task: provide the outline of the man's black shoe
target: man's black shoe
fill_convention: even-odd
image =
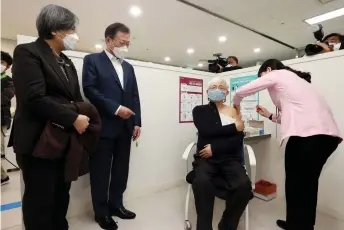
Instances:
[[[118,228],[117,224],[116,223],[111,216],[106,216],[104,217],[95,217],[95,220],[99,225],[102,229],[109,230],[117,230]]]
[[[111,215],[114,216],[115,216],[122,219],[133,219],[137,216],[136,215],[135,213],[130,211],[126,209],[122,206],[122,207],[115,210],[111,211]]]
[[[276,222],[277,226],[281,228],[282,229],[287,230],[287,222],[283,220],[277,220]]]

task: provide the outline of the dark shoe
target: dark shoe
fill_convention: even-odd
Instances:
[[[122,206],[122,207],[112,211],[111,214],[113,216],[115,216],[122,219],[134,219],[136,216],[136,214],[126,209]]]
[[[282,229],[287,230],[287,222],[283,220],[277,220],[276,222],[277,226],[281,228]]]
[[[3,185],[9,183],[10,178],[8,176],[5,178],[1,179],[1,185]]]
[[[96,217],[95,220],[99,225],[102,229],[109,230],[117,230],[118,228],[117,224],[116,223],[111,216],[106,216],[104,217]]]

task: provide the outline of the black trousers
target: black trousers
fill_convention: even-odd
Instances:
[[[95,216],[101,217],[110,215],[111,211],[122,206],[123,194],[126,190],[128,177],[130,153],[132,136],[127,128],[123,128],[123,132],[115,139],[107,139],[101,138],[98,144],[97,152],[90,158],[90,169],[91,189],[92,199]]]
[[[54,161],[41,159],[26,155],[17,155],[17,162],[22,171],[25,188],[22,203],[23,218],[25,227],[26,230],[68,230],[68,223],[66,217],[69,204],[69,191],[72,183],[64,181],[64,160]]]
[[[195,199],[197,218],[197,230],[212,230],[212,224],[215,193],[215,188],[212,179],[215,176],[222,176],[226,182],[228,189],[228,193],[226,201],[226,209],[223,214],[221,223],[222,227],[221,230],[236,230],[242,215],[250,199],[252,199],[252,192],[251,183],[246,173],[246,171],[239,161],[232,161],[230,160],[219,163],[213,163],[208,160],[202,159],[196,159],[194,163],[195,177],[192,185]]]
[[[286,177],[285,186],[287,209],[287,216],[288,230],[313,230],[316,219],[316,214],[318,190],[318,181],[323,167],[329,157],[336,149],[339,143],[339,138],[325,135],[314,135],[316,136],[304,137],[300,137],[294,136],[290,137],[286,146],[285,157],[285,167]]]

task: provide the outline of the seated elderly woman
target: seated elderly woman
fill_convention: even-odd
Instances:
[[[198,130],[197,152],[195,156],[195,160],[193,164],[194,168],[195,177],[192,184],[195,200],[197,215],[197,230],[212,230],[213,209],[215,196],[215,189],[213,179],[216,175],[222,177],[225,181],[227,193],[226,198],[226,209],[219,224],[219,230],[236,230],[240,219],[248,202],[253,197],[251,183],[242,164],[243,138],[244,123],[234,108],[225,105],[226,97],[228,94],[228,85],[225,80],[219,78],[215,78],[209,83],[208,94],[209,104],[195,107],[193,111],[194,124]]]

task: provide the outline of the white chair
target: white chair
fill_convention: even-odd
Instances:
[[[245,160],[246,169],[251,181],[252,181],[252,188],[254,189],[255,184],[256,170],[256,160],[254,152],[251,146],[245,144],[244,146]],[[192,228],[191,222],[189,220],[189,210],[190,194],[192,190],[191,184],[189,184],[188,187],[186,196],[185,209],[185,230],[191,230]],[[187,175],[189,172],[189,163],[188,161],[190,156],[193,156],[196,151],[194,147],[196,146],[196,143],[192,142],[194,143],[190,143],[186,149],[183,154],[182,159],[186,161],[186,163]],[[247,205],[245,212],[245,230],[249,230],[249,209]]]

